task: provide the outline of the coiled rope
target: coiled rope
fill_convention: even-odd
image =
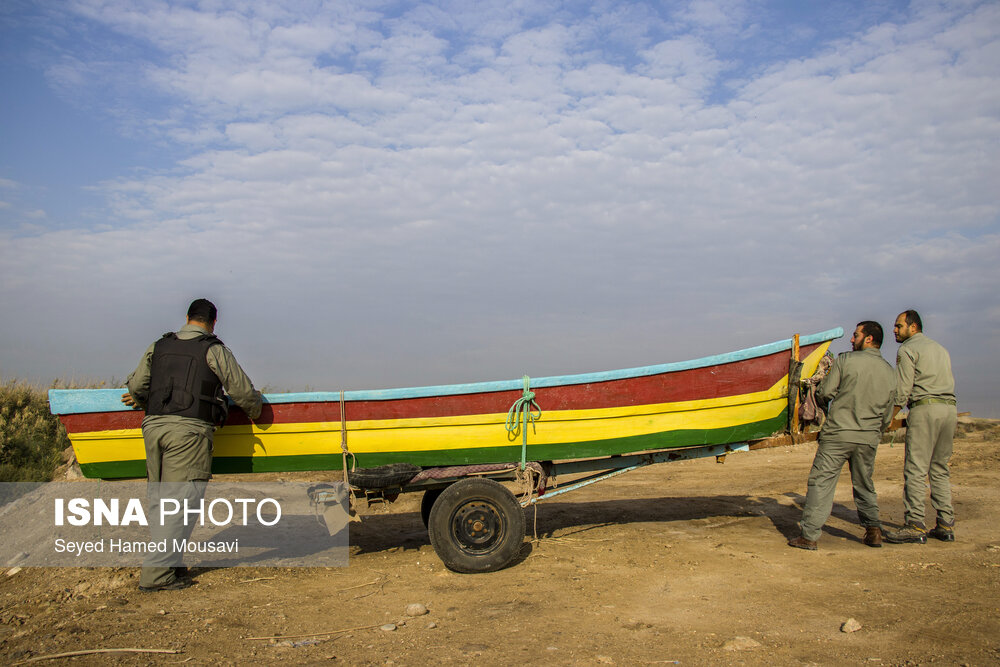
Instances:
[[[523,375],[523,394],[521,398],[517,399],[508,411],[505,427],[510,435],[509,439],[514,440],[520,432],[522,439],[520,470],[524,470],[526,465],[527,430],[527,425],[531,422],[533,434],[535,431],[534,422],[541,417],[542,412],[535,400],[535,393],[530,390],[530,376]]]

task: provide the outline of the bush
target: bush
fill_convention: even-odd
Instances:
[[[0,385],[0,482],[51,481],[56,466],[60,463],[62,453],[70,444],[64,429],[56,417],[50,413],[46,391],[18,381],[8,381]]]

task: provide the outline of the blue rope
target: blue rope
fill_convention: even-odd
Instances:
[[[522,438],[521,460],[520,467],[523,471],[526,466],[527,426],[530,421],[533,433],[535,433],[535,427],[534,422],[541,417],[541,409],[535,401],[535,393],[529,390],[530,382],[529,376],[523,375],[523,394],[521,398],[517,399],[508,411],[505,427],[509,434],[511,440],[515,439],[520,431]]]

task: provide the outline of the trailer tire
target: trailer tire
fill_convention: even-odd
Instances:
[[[364,489],[379,489],[402,486],[408,482],[421,471],[421,467],[407,463],[397,463],[371,468],[361,468],[348,471],[348,481],[353,486]]]
[[[444,488],[439,488],[435,489],[430,489],[424,492],[421,502],[420,512],[424,527],[429,528],[429,519],[432,508],[436,501],[444,490]]]
[[[520,552],[525,533],[524,511],[510,491],[495,481],[482,478],[466,478],[445,488],[430,509],[428,531],[433,548],[448,569],[460,573],[490,572],[502,569],[511,563]]]

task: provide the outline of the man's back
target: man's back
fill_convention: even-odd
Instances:
[[[219,379],[233,401],[243,409],[251,419],[257,419],[261,410],[261,397],[246,374],[236,361],[230,350],[221,343],[209,347],[206,353],[206,361],[210,369]],[[138,399],[141,406],[145,407],[149,395],[151,362],[155,346],[155,342],[148,347],[139,365],[128,378],[127,385],[130,393]],[[198,326],[187,324],[175,333],[178,340],[192,340],[205,335],[206,331]],[[145,419],[163,423],[182,423],[196,418],[168,415],[150,415]]]
[[[878,348],[869,348],[864,350],[841,353],[835,361],[829,373],[818,388],[817,397],[822,403],[828,403],[827,418],[822,428],[820,438],[872,445],[877,444],[891,414],[896,377],[892,367],[882,358]]]
[[[896,405],[907,405],[926,398],[946,399],[955,400],[955,386],[949,353],[943,346],[921,333],[916,333],[902,342],[897,354],[897,386]]]

